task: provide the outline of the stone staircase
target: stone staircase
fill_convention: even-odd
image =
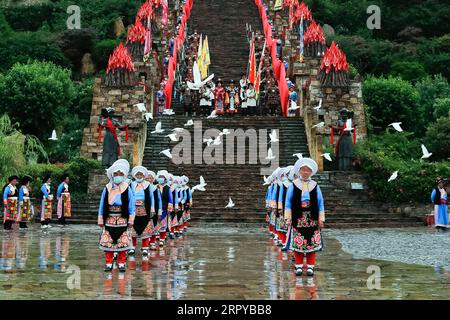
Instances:
[[[246,23],[252,26],[252,30],[262,30],[261,21],[258,10],[253,0],[220,1],[216,0],[204,0],[200,1],[195,1],[192,10],[191,16],[188,23],[190,33],[196,30],[200,34],[207,35],[209,45],[211,61],[210,72],[215,74],[215,80],[220,78],[227,84],[229,80],[233,79],[237,81],[241,78],[241,74],[246,72],[249,52],[249,46],[246,36]]]
[[[264,201],[265,189],[260,169],[269,166],[260,163],[248,165],[248,155],[245,164],[204,164],[206,163],[194,164],[194,157],[204,153],[205,144],[199,149],[191,148],[192,162],[177,165],[164,156],[158,153],[165,149],[172,149],[179,142],[172,142],[165,135],[172,133],[171,129],[178,127],[185,128],[184,125],[188,119],[182,116],[164,116],[148,123],[148,136],[144,154],[143,165],[154,171],[165,169],[176,175],[188,175],[191,187],[199,182],[199,177],[203,176],[208,184],[205,192],[194,191],[194,205],[192,211],[193,224],[207,224],[263,225],[265,216]],[[325,200],[327,227],[336,228],[367,227],[406,227],[423,225],[423,222],[415,218],[387,212],[387,205],[371,201],[366,179],[360,172],[346,172],[326,171],[318,174],[313,178],[320,184]],[[202,137],[206,130],[241,129],[245,131],[249,129],[266,129],[268,134],[272,129],[279,129],[279,166],[292,165],[297,159],[291,155],[300,152],[305,156],[309,156],[302,118],[248,117],[237,116],[212,119],[193,117],[195,128],[201,126]],[[100,194],[100,190],[93,196],[73,205],[74,216],[69,222],[76,223],[93,223],[96,219]],[[162,122],[162,127],[166,131],[161,134],[151,134],[158,120]],[[247,142],[244,148],[256,152],[259,146]],[[231,209],[224,209],[230,196],[235,203],[235,207]],[[363,190],[352,190],[351,182],[362,184]],[[191,140],[194,136],[194,127],[187,127]],[[223,159],[225,163],[226,155],[227,135],[225,138]]]

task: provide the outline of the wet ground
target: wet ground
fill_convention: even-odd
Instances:
[[[421,247],[423,240],[437,235],[429,229],[391,229],[387,232],[380,230],[324,230],[324,251],[317,255],[316,274],[313,278],[297,277],[293,274],[291,254],[281,252],[273,244],[265,229],[250,230],[235,228],[224,228],[192,227],[184,237],[170,241],[164,249],[153,252],[147,262],[137,253],[135,261],[128,260],[128,271],[120,274],[116,269],[111,273],[105,273],[103,255],[97,246],[100,229],[92,225],[71,225],[65,228],[56,227],[42,232],[36,224],[26,231],[0,231],[1,250],[0,271],[0,299],[267,299],[450,299],[450,267],[448,263],[448,241],[450,232],[425,244],[446,247],[434,267],[402,262],[387,254],[385,248],[389,247],[404,255],[422,255],[428,251]],[[428,253],[427,258],[408,261],[425,264],[433,259]],[[417,245],[405,246],[409,238],[413,245],[418,238]],[[343,243],[346,251],[342,250],[338,238]]]

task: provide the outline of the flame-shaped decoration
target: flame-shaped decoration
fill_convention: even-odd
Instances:
[[[117,69],[123,69],[127,71],[134,71],[134,64],[133,64],[131,56],[128,51],[126,47],[125,48],[121,42],[117,48],[113,51],[109,58],[108,65],[106,72],[107,73],[111,73],[109,72],[114,71]]]
[[[325,39],[322,27],[313,20],[312,21],[312,22],[306,31],[303,38],[304,44],[305,46],[311,43],[316,42],[320,43],[321,44],[325,44]]]
[[[345,54],[337,47],[334,41],[333,41],[329,49],[328,47],[322,60],[321,66],[319,71],[322,71],[324,68],[327,75],[331,70],[338,71],[348,71],[349,67]]]
[[[134,43],[137,42],[141,44],[144,44],[145,40],[145,33],[146,31],[144,26],[141,22],[141,20],[137,17],[134,25],[131,25],[128,31],[127,39],[127,43],[130,42]]]

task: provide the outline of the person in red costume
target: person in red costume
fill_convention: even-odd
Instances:
[[[219,79],[213,91],[213,92],[215,99],[214,107],[217,115],[223,115],[224,113],[225,90],[222,86],[222,81]]]

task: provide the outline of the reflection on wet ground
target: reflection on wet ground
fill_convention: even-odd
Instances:
[[[72,225],[65,228],[54,227],[48,231],[41,231],[36,224],[26,231],[1,231],[0,299],[304,299],[450,299],[450,279],[448,266],[439,268],[379,260],[354,258],[342,250],[339,242],[330,236],[331,231],[325,230],[325,250],[317,256],[316,275],[312,278],[296,277],[292,271],[292,254],[281,252],[274,246],[265,229],[253,229],[193,227],[181,238],[171,240],[163,250],[153,251],[146,261],[138,253],[133,260],[129,259],[127,273],[119,273],[116,268],[111,274],[103,271],[103,254],[98,248],[99,227],[89,225]],[[380,267],[381,276],[379,289],[369,290],[367,283],[373,284],[373,273],[366,273],[370,266]]]

